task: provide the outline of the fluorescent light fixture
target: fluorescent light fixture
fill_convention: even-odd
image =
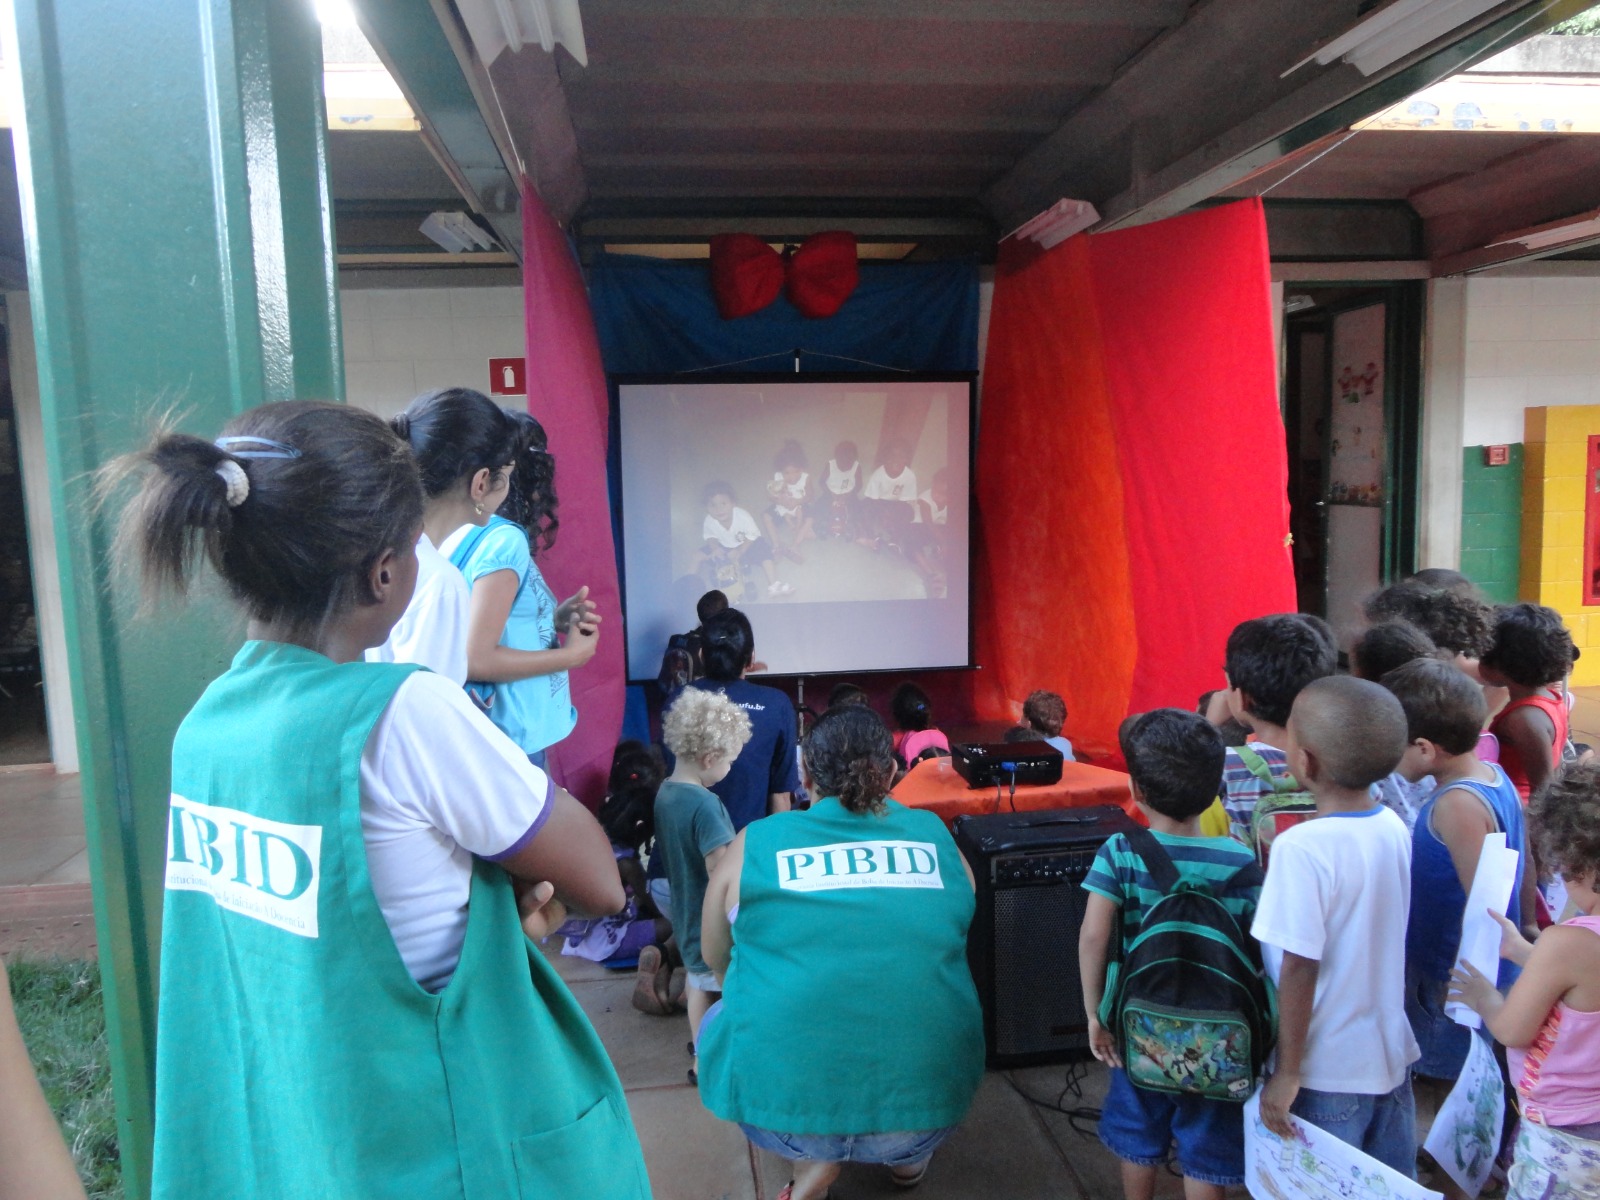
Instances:
[[[1530,250],[1537,250],[1592,238],[1600,237],[1600,208],[1592,211],[1524,230],[1501,235],[1488,244],[1489,248],[1506,245],[1519,244]]]
[[[1052,248],[1073,235],[1098,223],[1101,216],[1091,202],[1063,198],[1006,236],[1032,240],[1045,249]]]
[[[1284,311],[1289,314],[1293,314],[1317,308],[1317,302],[1312,296],[1302,293],[1288,296],[1284,304]]]
[[[581,65],[587,65],[587,52],[577,0],[458,0],[457,6],[480,58],[486,66],[492,64],[505,49],[520,53],[525,45],[537,45],[548,54],[560,43]]]
[[[464,212],[439,211],[429,215],[420,226],[420,231],[447,251],[457,253],[498,249],[498,243]]]
[[[1355,67],[1364,76],[1369,76],[1387,67],[1499,5],[1503,0],[1392,0],[1371,13],[1355,25],[1285,71],[1286,75],[1313,60],[1324,67],[1341,58]]]

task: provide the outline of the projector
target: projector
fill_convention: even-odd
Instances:
[[[952,746],[952,764],[955,771],[974,789],[1014,783],[1019,786],[1053,784],[1060,781],[1063,770],[1063,757],[1060,751],[1044,742],[1022,742],[991,744],[956,744]]]

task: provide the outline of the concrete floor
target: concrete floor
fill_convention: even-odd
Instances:
[[[685,1017],[649,1017],[630,1007],[634,976],[552,953],[551,958],[593,1022],[618,1069],[644,1149],[656,1200],[772,1200],[791,1176],[785,1161],[751,1148],[737,1127],[711,1116],[686,1078],[688,1029]],[[1083,1123],[1086,1133],[1076,1132],[1066,1116],[1025,1100],[1018,1089],[1047,1103],[1067,1108],[1098,1105],[1106,1084],[1105,1070],[1094,1063],[1077,1070],[1081,1095],[1061,1097],[1070,1072],[1065,1065],[987,1074],[967,1120],[939,1152],[926,1179],[914,1194],[929,1200],[968,1200],[980,1196],[1008,1200],[1107,1200],[1122,1195],[1117,1163],[1092,1134],[1092,1122]],[[901,1194],[881,1168],[847,1167],[832,1191],[836,1200],[857,1200]],[[1181,1180],[1168,1174],[1156,1192],[1162,1200],[1182,1196]]]

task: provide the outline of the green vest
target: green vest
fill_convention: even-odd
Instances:
[[[369,735],[412,666],[332,662],[314,652],[280,643],[249,642],[183,721],[174,744],[158,1026],[153,1196],[158,1200],[307,1200],[311,1198],[641,1200],[650,1190],[620,1084],[591,1025],[543,957],[522,934],[509,878],[497,866],[475,865],[464,946],[452,982],[436,995],[415,984],[400,958],[370,885],[360,819],[359,764]]]
[[[703,1103],[721,1118],[783,1133],[841,1135],[939,1129],[962,1120],[983,1074],[984,1058],[981,1012],[965,951],[975,900],[959,852],[939,818],[890,801],[884,817],[852,814],[832,797],[806,811],[777,814],[747,826],[731,962],[725,980],[722,1011],[705,1028],[700,1042],[699,1083]]]

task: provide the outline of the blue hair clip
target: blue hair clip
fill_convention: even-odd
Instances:
[[[302,451],[279,441],[269,438],[250,436],[230,436],[217,439],[214,444],[236,458],[249,459],[296,459],[302,456]],[[265,448],[249,449],[237,449],[242,444]]]

